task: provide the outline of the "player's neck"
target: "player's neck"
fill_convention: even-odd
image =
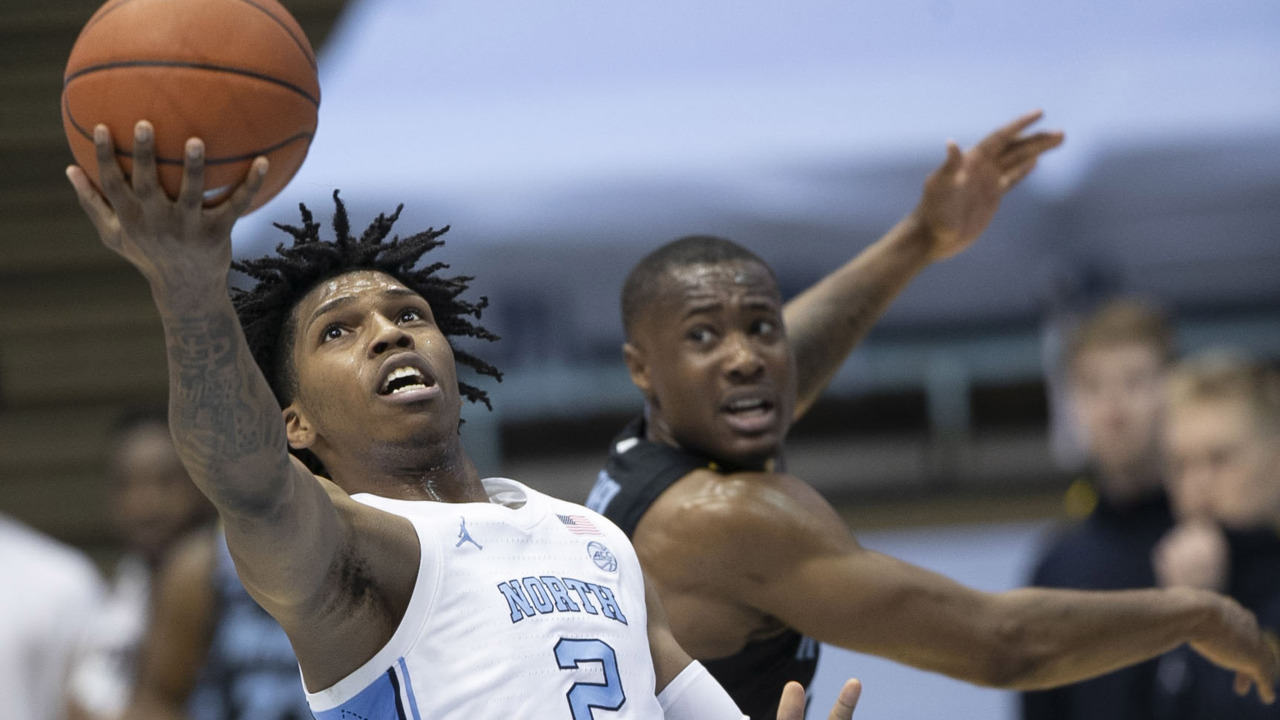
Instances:
[[[384,451],[354,462],[326,463],[336,483],[350,494],[369,493],[394,499],[448,502],[487,502],[488,498],[474,465],[456,440],[442,448],[443,452],[406,452]]]

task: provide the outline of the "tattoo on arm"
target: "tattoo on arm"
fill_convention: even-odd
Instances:
[[[207,477],[220,475],[219,469],[234,465],[274,448],[278,450],[278,462],[287,463],[282,422],[276,402],[247,348],[235,317],[227,311],[203,316],[179,317],[167,322],[166,338],[170,365],[171,421],[182,440],[179,446],[188,462],[194,461],[193,473]]]

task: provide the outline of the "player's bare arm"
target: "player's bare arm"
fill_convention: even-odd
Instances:
[[[636,530],[637,548],[669,606],[686,598],[690,608],[744,608],[757,612],[756,628],[777,620],[821,641],[880,656],[978,684],[1010,688],[1042,688],[1078,681],[1151,657],[1188,642],[1206,658],[1238,673],[1240,688],[1254,685],[1265,702],[1273,701],[1276,660],[1265,644],[1252,614],[1227,598],[1203,591],[1142,590],[1100,593],[1028,588],[1001,593],[977,592],[936,574],[861,547],[831,507],[809,486],[785,474],[752,473],[724,476],[697,470],[657,501]],[[721,629],[696,619],[675,629],[693,654]]]
[[[785,322],[796,359],[798,389],[794,417],[803,416],[829,382],[854,346],[862,339],[895,298],[915,276],[932,262],[953,256],[972,245],[993,219],[1003,196],[1033,170],[1041,154],[1063,143],[1062,132],[1024,132],[1042,116],[1038,111],[1023,116],[990,134],[975,146],[963,152],[954,142],[948,144],[946,160],[926,179],[919,204],[876,243],[785,305]]]
[[[68,168],[68,176],[105,245],[133,264],[148,281],[164,326],[170,373],[170,424],[177,448],[194,481],[218,507],[238,570],[248,590],[288,631],[309,683],[324,688],[367,660],[391,635],[412,588],[418,550],[416,537],[409,523],[359,506],[330,484],[315,477],[287,453],[285,427],[278,404],[249,352],[226,288],[231,255],[230,230],[264,180],[267,160],[256,159],[245,181],[222,204],[203,206],[203,144],[194,139],[188,142],[182,189],[172,202],[157,185],[152,127],[144,122],[136,126],[133,175],[126,179],[105,126],[95,129],[101,195],[79,167]],[[395,556],[378,551],[393,546],[403,551]],[[393,556],[403,562],[378,561]]]

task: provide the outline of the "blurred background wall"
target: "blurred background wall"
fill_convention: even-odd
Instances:
[[[795,293],[870,243],[910,209],[949,137],[967,146],[998,125],[1037,106],[1068,138],[1006,202],[987,234],[965,255],[927,270],[904,294],[792,437],[790,467],[837,502],[869,543],[991,590],[1018,584],[1044,523],[1058,516],[1074,455],[1069,442],[1054,442],[1045,371],[1073,314],[1114,293],[1141,294],[1172,312],[1185,350],[1230,344],[1280,360],[1280,11],[1274,0],[1130,0],[1043,5],[1011,0],[769,3],[761,0],[604,3],[573,0],[288,0],[319,50],[323,99],[312,154],[289,189],[237,228],[237,253],[258,255],[283,238],[269,223],[294,221],[300,200],[328,219],[331,189],[342,188],[356,225],[403,202],[401,232],[451,224],[441,256],[493,301],[484,321],[505,339],[478,349],[507,372],[490,413],[468,411],[464,439],[483,471],[510,475],[572,500],[585,498],[609,439],[640,406],[620,361],[617,292],[630,265],[662,241],[693,232],[725,235],[747,245],[773,264],[787,293]],[[57,111],[62,63],[95,2],[0,0],[0,471],[0,509],[100,554],[110,552],[101,510],[102,445],[106,428],[125,405],[164,397],[164,347],[144,282],[99,246],[61,173],[69,160]],[[866,717],[998,716],[1003,696],[944,682],[936,692],[906,693],[927,680],[905,674],[868,687]],[[894,706],[896,692],[935,707]]]

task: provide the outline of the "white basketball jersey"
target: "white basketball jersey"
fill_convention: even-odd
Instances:
[[[655,695],[655,676],[648,641],[644,585],[639,563],[628,538],[609,521],[582,506],[554,499],[508,479],[485,479],[489,503],[448,503],[394,500],[367,494],[353,495],[357,501],[411,520],[421,542],[419,573],[404,618],[386,646],[367,663],[328,689],[307,696],[317,720],[407,720],[511,718],[586,720],[661,718],[663,714]]]

